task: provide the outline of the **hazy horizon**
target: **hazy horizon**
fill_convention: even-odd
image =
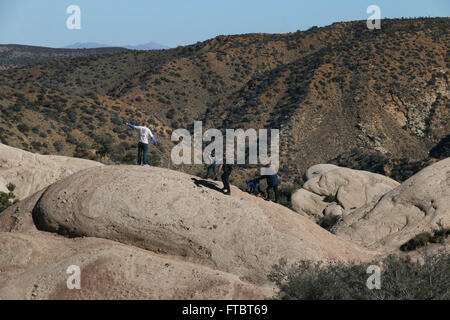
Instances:
[[[384,0],[347,0],[339,2],[328,0],[317,1],[313,3],[307,1],[291,0],[278,1],[270,0],[261,0],[257,2],[249,0],[243,1],[232,0],[225,2],[214,2],[203,0],[193,0],[188,3],[178,0],[174,0],[170,2],[158,0],[144,1],[140,0],[134,1],[132,7],[126,2],[74,0],[65,0],[59,1],[43,0],[39,2],[28,0],[1,0],[0,5],[0,44],[15,44],[61,48],[77,43],[100,43],[110,46],[139,45],[153,42],[173,48],[182,45],[187,45],[213,38],[219,35],[227,35],[257,33],[285,33],[308,29],[313,26],[322,27],[336,22],[360,20],[366,20],[370,15],[365,11],[369,5],[379,5],[382,18],[448,17],[450,13],[450,2],[443,0],[431,0],[427,2],[402,0],[391,2]],[[81,10],[81,29],[69,30],[66,26],[66,20],[70,15],[66,11],[70,5],[78,5]]]

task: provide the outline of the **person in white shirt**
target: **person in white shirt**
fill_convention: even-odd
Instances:
[[[138,145],[138,157],[137,164],[139,165],[144,164],[142,165],[147,165],[147,158],[148,146],[149,142],[148,140],[148,136],[150,136],[152,140],[155,144],[158,144],[157,140],[156,140],[151,131],[146,125],[142,126],[136,126],[132,124],[128,123],[127,124],[128,126],[138,131],[139,140]]]

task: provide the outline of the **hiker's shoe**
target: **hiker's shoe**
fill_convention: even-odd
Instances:
[[[230,190],[226,191],[227,192],[224,191],[225,196],[226,195],[231,195],[231,194]]]

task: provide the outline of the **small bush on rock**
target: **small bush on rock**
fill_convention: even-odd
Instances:
[[[335,263],[326,264],[319,262],[302,261],[291,265],[287,264],[285,260],[280,260],[279,264],[275,265],[268,278],[276,284],[278,291],[274,299],[293,300],[425,300],[450,300],[450,276],[450,253],[440,253],[432,256],[424,256],[423,263],[408,258],[403,258],[393,255],[384,259],[381,264],[377,262],[354,264]],[[380,284],[380,289],[368,289],[367,284],[368,280],[372,273],[367,273],[367,268],[371,265],[381,265]]]
[[[323,228],[329,231],[330,231],[335,224],[340,220],[340,216],[332,214],[322,216],[318,222],[319,225]]]

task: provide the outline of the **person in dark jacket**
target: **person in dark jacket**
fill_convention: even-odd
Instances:
[[[267,175],[263,175],[253,180],[258,183],[261,180],[266,179],[267,185],[267,190],[266,188],[267,196],[267,200],[271,199],[270,198],[270,193],[272,188],[273,189],[275,196],[275,202],[279,203],[279,194],[278,190],[279,182],[276,172],[275,174]]]
[[[217,171],[217,176],[223,169],[223,173],[221,177],[224,186],[222,189],[224,193],[224,194],[229,195],[231,194],[229,179],[232,171],[232,165],[226,163],[226,155],[224,152],[223,163],[224,164],[220,164]]]

